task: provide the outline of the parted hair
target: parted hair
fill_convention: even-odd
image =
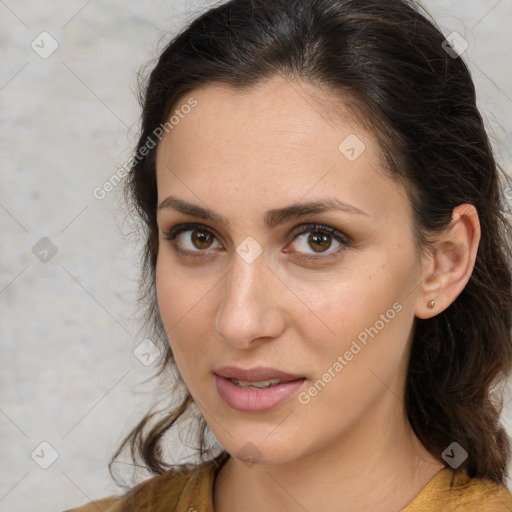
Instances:
[[[415,243],[419,251],[429,251],[436,236],[448,227],[455,207],[466,202],[476,207],[482,231],[474,269],[466,286],[448,308],[429,319],[416,319],[406,382],[405,407],[412,429],[429,452],[443,464],[442,452],[455,441],[469,453],[462,466],[471,477],[482,477],[504,484],[510,452],[509,439],[499,421],[503,403],[500,386],[511,371],[512,287],[512,227],[510,219],[511,180],[494,157],[489,137],[477,105],[475,87],[464,58],[447,45],[444,34],[426,10],[413,0],[231,0],[207,9],[170,40],[140,82],[141,126],[136,151],[138,155],[148,139],[197,88],[219,83],[245,89],[277,75],[323,88],[350,108],[359,121],[375,135],[390,178],[401,183],[412,206]],[[174,374],[174,387],[166,377],[161,384],[179,400],[163,408],[149,411],[124,439],[108,465],[114,478],[113,466],[128,447],[134,463],[155,475],[165,473],[173,466],[164,456],[165,437],[196,404],[179,376],[158,308],[155,290],[155,269],[158,251],[156,160],[157,146],[133,161],[126,183],[125,193],[128,204],[141,223],[144,240],[140,293],[146,329],[153,340],[161,345],[162,355],[154,378]],[[201,462],[212,457],[207,441],[208,427],[202,415],[196,416],[197,452]]]

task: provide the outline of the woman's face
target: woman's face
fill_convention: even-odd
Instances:
[[[160,141],[157,158],[159,248],[156,271],[158,305],[181,376],[220,444],[233,456],[253,462],[270,463],[285,462],[328,447],[341,440],[372,439],[386,428],[405,424],[402,399],[416,309],[421,299],[422,267],[412,238],[411,209],[404,189],[384,175],[383,163],[374,137],[340,109],[336,120],[327,109],[329,99],[312,86],[275,78],[244,91],[216,85],[198,89],[191,95],[198,103],[191,109],[182,109],[179,122]],[[228,365],[244,370],[265,367],[291,375],[274,375],[280,382],[267,389],[245,388],[215,374]],[[246,377],[254,382],[273,376],[269,372]],[[168,241],[168,235],[180,225],[184,229]],[[185,98],[174,108],[178,110],[191,98]]]

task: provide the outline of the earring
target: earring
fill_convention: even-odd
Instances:
[[[435,306],[435,300],[431,300],[427,303],[427,307],[430,309],[433,309]]]

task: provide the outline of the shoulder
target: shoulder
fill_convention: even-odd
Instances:
[[[112,496],[90,502],[80,507],[71,509],[64,512],[116,512],[136,510],[153,510],[148,507],[154,507],[156,501],[160,502],[165,501],[168,507],[176,506],[177,503],[188,481],[192,475],[192,472],[186,469],[175,469],[164,474],[153,477],[139,484],[124,494],[116,496]]]
[[[224,461],[229,457],[224,454],[211,461],[197,465],[188,464],[179,466],[161,475],[155,476],[137,485],[121,496],[112,496],[91,502],[77,508],[71,509],[64,512],[108,512],[147,511],[156,512],[174,510],[178,505],[185,507],[189,502],[202,505],[207,511],[212,498],[214,476]]]
[[[453,477],[453,485],[450,491],[454,499],[460,507],[465,506],[464,510],[469,510],[491,512],[512,512],[512,496],[507,488],[503,485],[488,479],[475,478],[471,478],[465,473],[461,471],[455,471]]]
[[[453,470],[449,468],[445,468],[439,472],[402,512],[417,512],[442,510],[446,512],[454,512],[462,510],[466,512],[512,512],[512,496],[506,486],[487,479],[471,478],[462,470]]]
[[[96,512],[100,510],[104,512],[109,512],[112,510],[112,506],[119,502],[120,498],[113,497],[105,498],[104,499],[96,500],[80,507],[66,510],[63,512]]]

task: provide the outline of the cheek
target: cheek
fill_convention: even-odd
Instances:
[[[308,333],[304,333],[305,339],[314,340],[315,346],[311,346],[310,350],[314,355],[316,375],[303,398],[304,402],[311,399],[310,406],[325,417],[325,425],[329,425],[333,432],[338,431],[339,425],[348,424],[369,409],[380,397],[391,389],[398,395],[401,389],[394,390],[396,376],[402,375],[405,361],[408,337],[412,327],[412,317],[400,301],[395,300],[397,293],[384,293],[387,289],[384,283],[377,289],[374,282],[371,288],[363,290],[359,287],[350,288],[350,297],[341,294],[336,296],[340,302],[326,301],[323,319],[335,333],[327,337],[317,335],[312,322],[308,327]]]
[[[171,257],[164,249],[158,257],[155,272],[156,295],[160,312],[167,329],[172,329],[169,334],[178,329],[182,324],[186,324],[192,318],[197,318],[204,303],[208,292],[212,287],[211,279],[200,275],[198,270],[193,274],[177,267],[173,262]]]
[[[389,283],[389,277],[377,273],[363,275],[354,271],[346,275],[334,276],[330,279],[315,283],[315,287],[309,284],[300,287],[298,283],[294,283],[294,293],[303,300],[294,309],[295,320],[301,323],[311,331],[315,330],[320,337],[346,339],[353,337],[379,319],[379,315],[390,309],[399,296],[397,282]]]
[[[297,292],[307,296],[306,303],[314,314],[302,315],[295,313],[302,330],[301,337],[311,343],[319,364],[316,370],[323,371],[333,365],[339,355],[347,355],[348,365],[355,367],[362,365],[369,367],[393,366],[399,363],[406,348],[412,325],[411,302],[413,298],[410,289],[415,276],[415,268],[411,261],[396,261],[392,264],[383,264],[383,258],[368,259],[365,264],[366,272],[352,272],[322,282],[314,289],[310,287]]]
[[[155,274],[156,294],[159,311],[166,331],[169,342],[181,374],[185,379],[186,370],[185,366],[190,366],[200,354],[196,345],[200,342],[201,338],[198,334],[197,330],[201,323],[196,320],[202,315],[201,309],[202,305],[201,300],[204,296],[204,292],[198,291],[197,286],[190,286],[181,278],[176,278],[176,272],[162,262],[157,262]]]
[[[173,320],[177,315],[177,307],[180,307],[180,303],[177,298],[176,282],[172,279],[172,275],[161,262],[161,257],[158,257],[155,273],[155,279],[156,295],[159,311],[169,336],[169,329],[174,324]]]

